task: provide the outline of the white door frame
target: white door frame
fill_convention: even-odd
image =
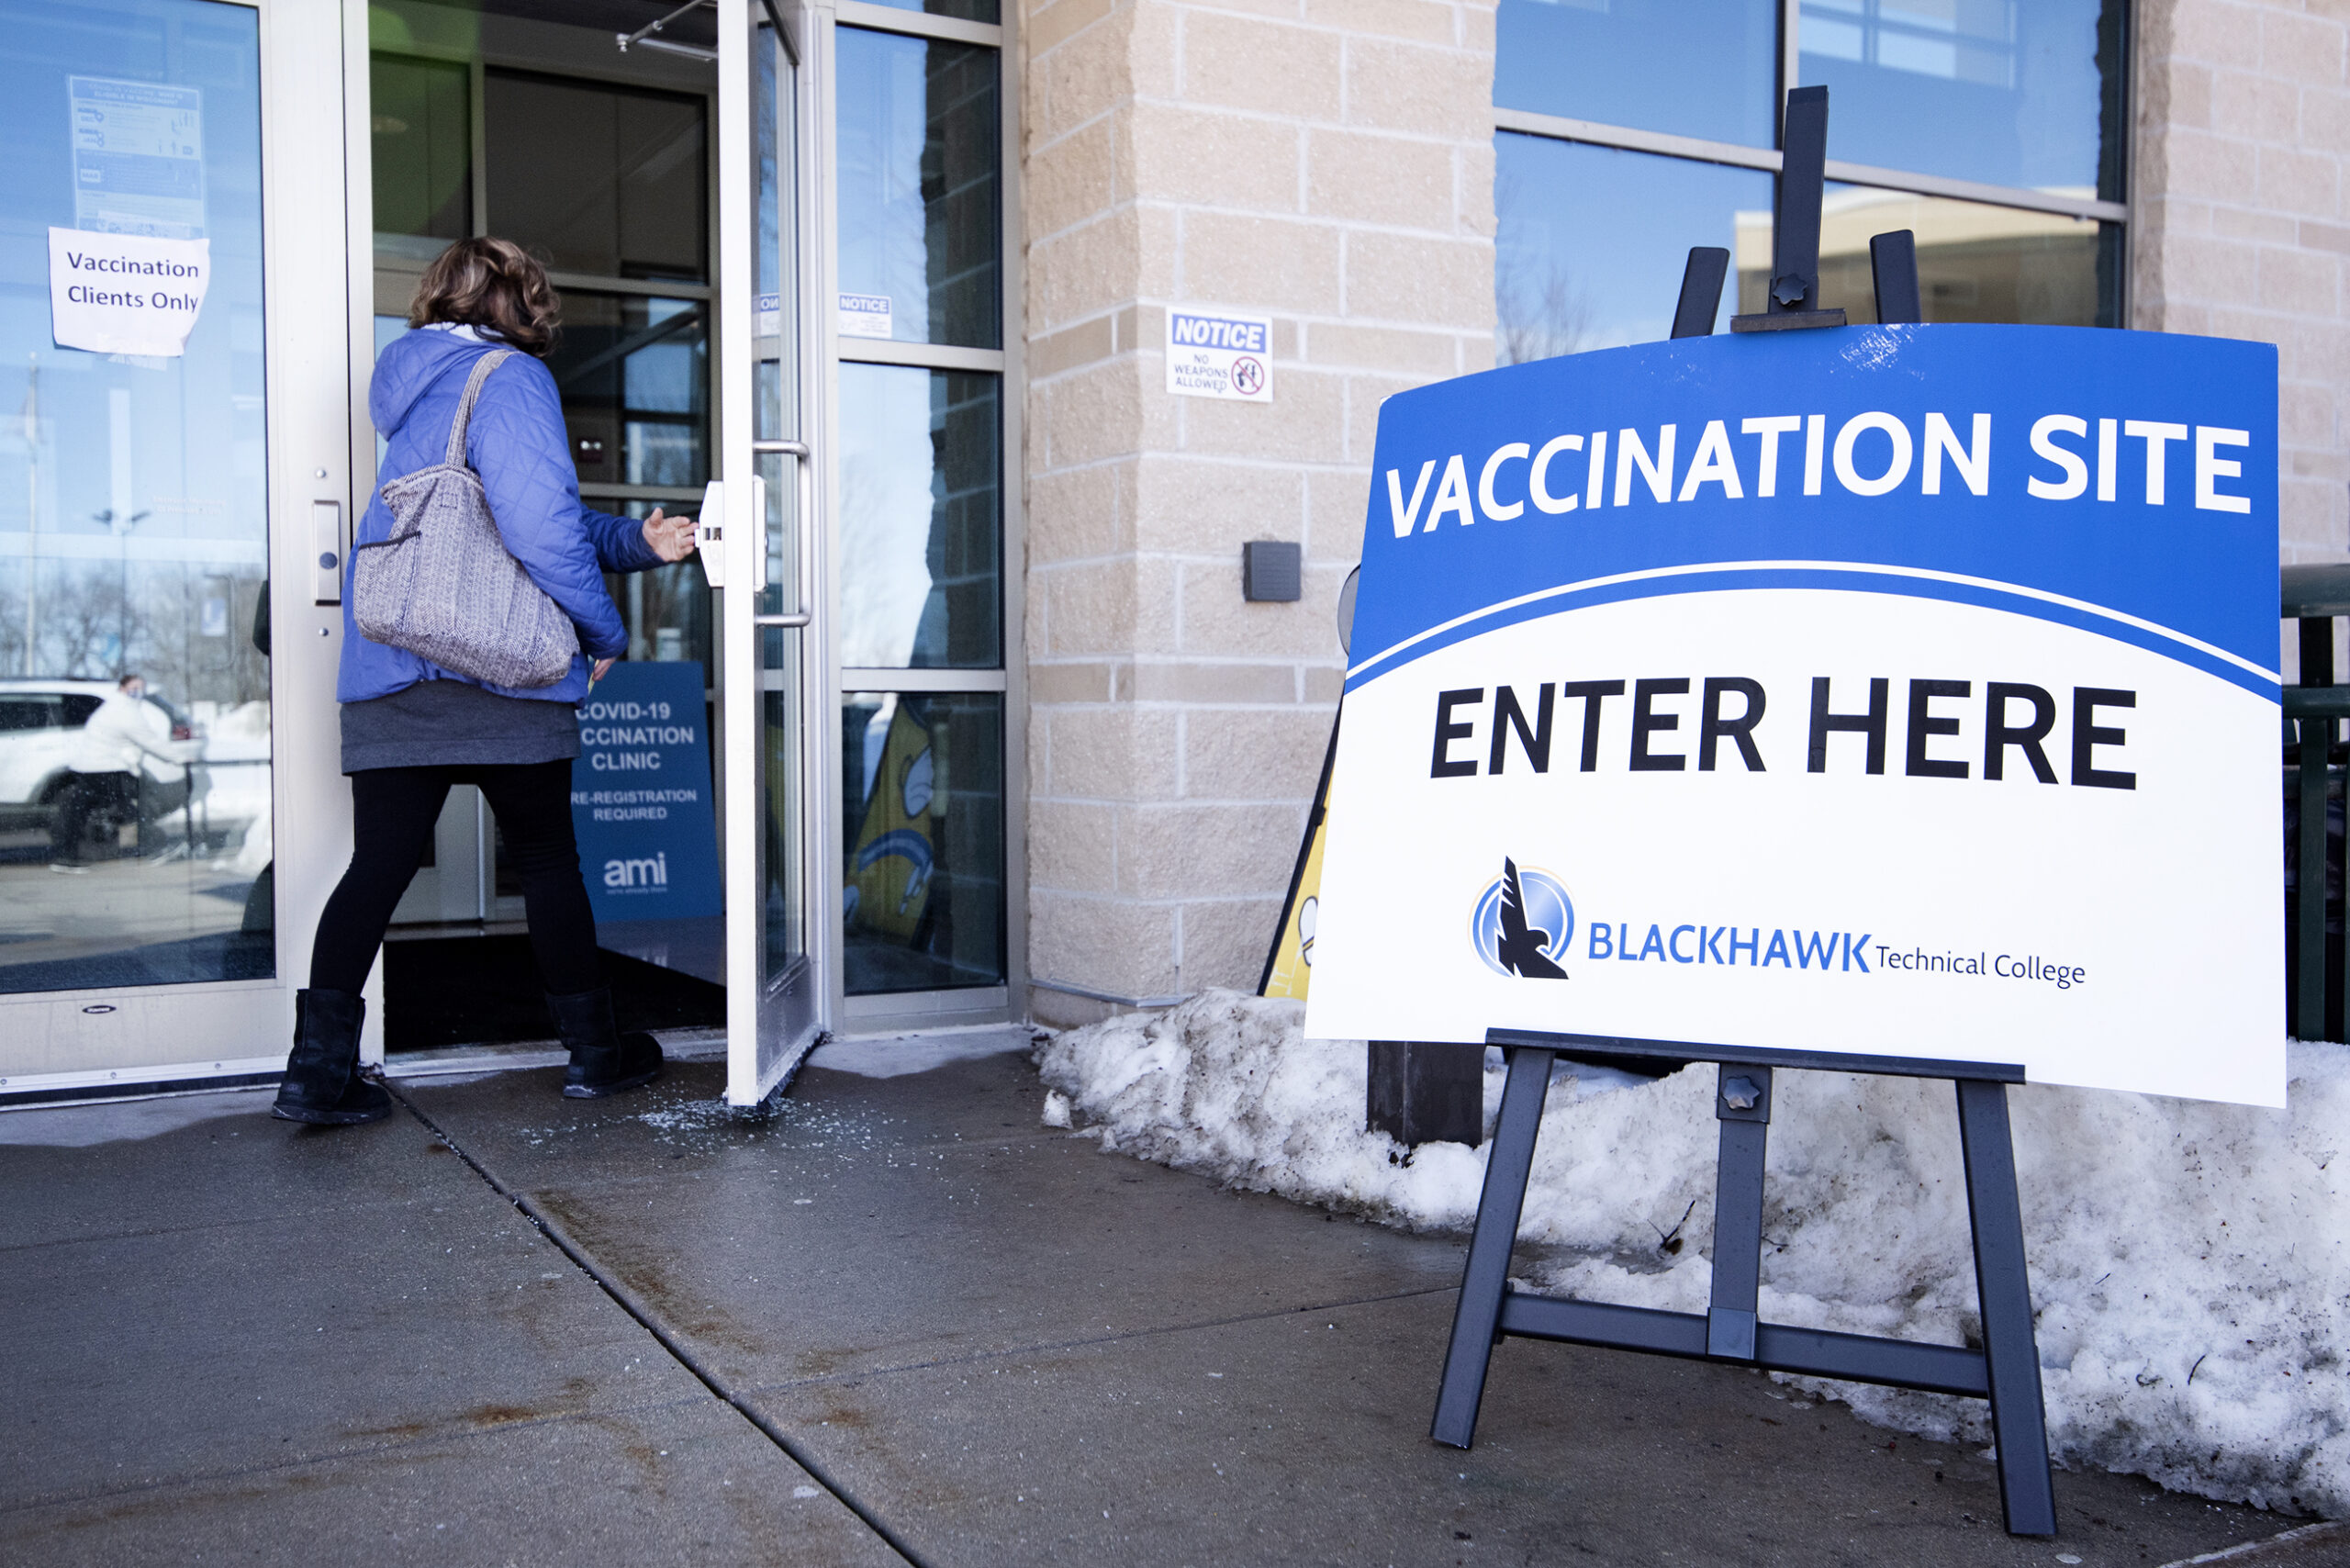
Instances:
[[[263,211],[265,414],[272,643],[271,677],[276,978],[266,980],[43,992],[0,997],[0,1032],[38,1066],[0,1076],[0,1100],[53,1099],[273,1078],[283,1070],[291,1040],[294,991],[306,980],[312,931],[349,852],[351,801],[341,774],[334,688],[341,630],[340,608],[319,603],[321,532],[334,541],[338,574],[354,495],[350,343],[332,325],[352,319],[351,225],[368,226],[371,208],[346,199],[347,183],[346,143],[354,140],[364,174],[367,135],[350,136],[345,84],[353,59],[365,81],[364,0],[223,0],[259,11]],[[380,1060],[380,1008],[370,1009],[370,1051]],[[354,47],[350,17],[360,18]]]

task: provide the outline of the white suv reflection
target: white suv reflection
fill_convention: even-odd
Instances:
[[[68,760],[82,727],[116,687],[104,680],[0,678],[0,829],[47,828],[69,782]],[[151,691],[143,698],[151,709],[158,738],[196,743],[193,760],[185,764],[141,755],[140,816],[150,823],[205,799],[209,788],[209,770],[201,760],[206,738],[185,712]]]

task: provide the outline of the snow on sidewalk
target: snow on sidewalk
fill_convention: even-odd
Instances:
[[[2336,1518],[2350,1514],[2350,1047],[2294,1043],[2288,1112],[2038,1086],[2009,1091],[2052,1441],[2061,1462],[2147,1475],[2180,1492]],[[1295,1200],[1343,1208],[1416,1230],[1466,1231],[1473,1219],[1485,1152],[1446,1143],[1406,1151],[1363,1128],[1366,1066],[1362,1043],[1304,1039],[1302,1004],[1211,991],[1160,1016],[1131,1014],[1054,1036],[1037,1050],[1052,1120],[1074,1119],[1104,1147]],[[1954,1097],[1946,1082],[1785,1071],[1777,1076],[1766,1191],[1762,1308],[1765,1320],[1953,1343],[1978,1338]],[[1561,1063],[1549,1095],[1520,1238],[1543,1249],[1533,1285],[1587,1298],[1702,1313],[1708,1294],[1716,1124],[1710,1066],[1654,1081]],[[1987,1406],[1976,1401],[1808,1380],[1877,1423],[1931,1436],[1988,1440]],[[1487,1053],[1487,1126],[1499,1105],[1500,1052]]]

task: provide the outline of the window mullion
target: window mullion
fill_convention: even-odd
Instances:
[[[1780,129],[1786,94],[1799,84],[1800,0],[1780,0],[1779,94],[1774,107],[1773,147],[1780,146]]]

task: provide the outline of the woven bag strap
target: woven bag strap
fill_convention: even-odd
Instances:
[[[470,419],[481,389],[488,375],[502,363],[512,356],[512,351],[500,350],[482,356],[476,363],[469,377],[452,427],[444,459],[446,465],[458,465],[464,464]]]

